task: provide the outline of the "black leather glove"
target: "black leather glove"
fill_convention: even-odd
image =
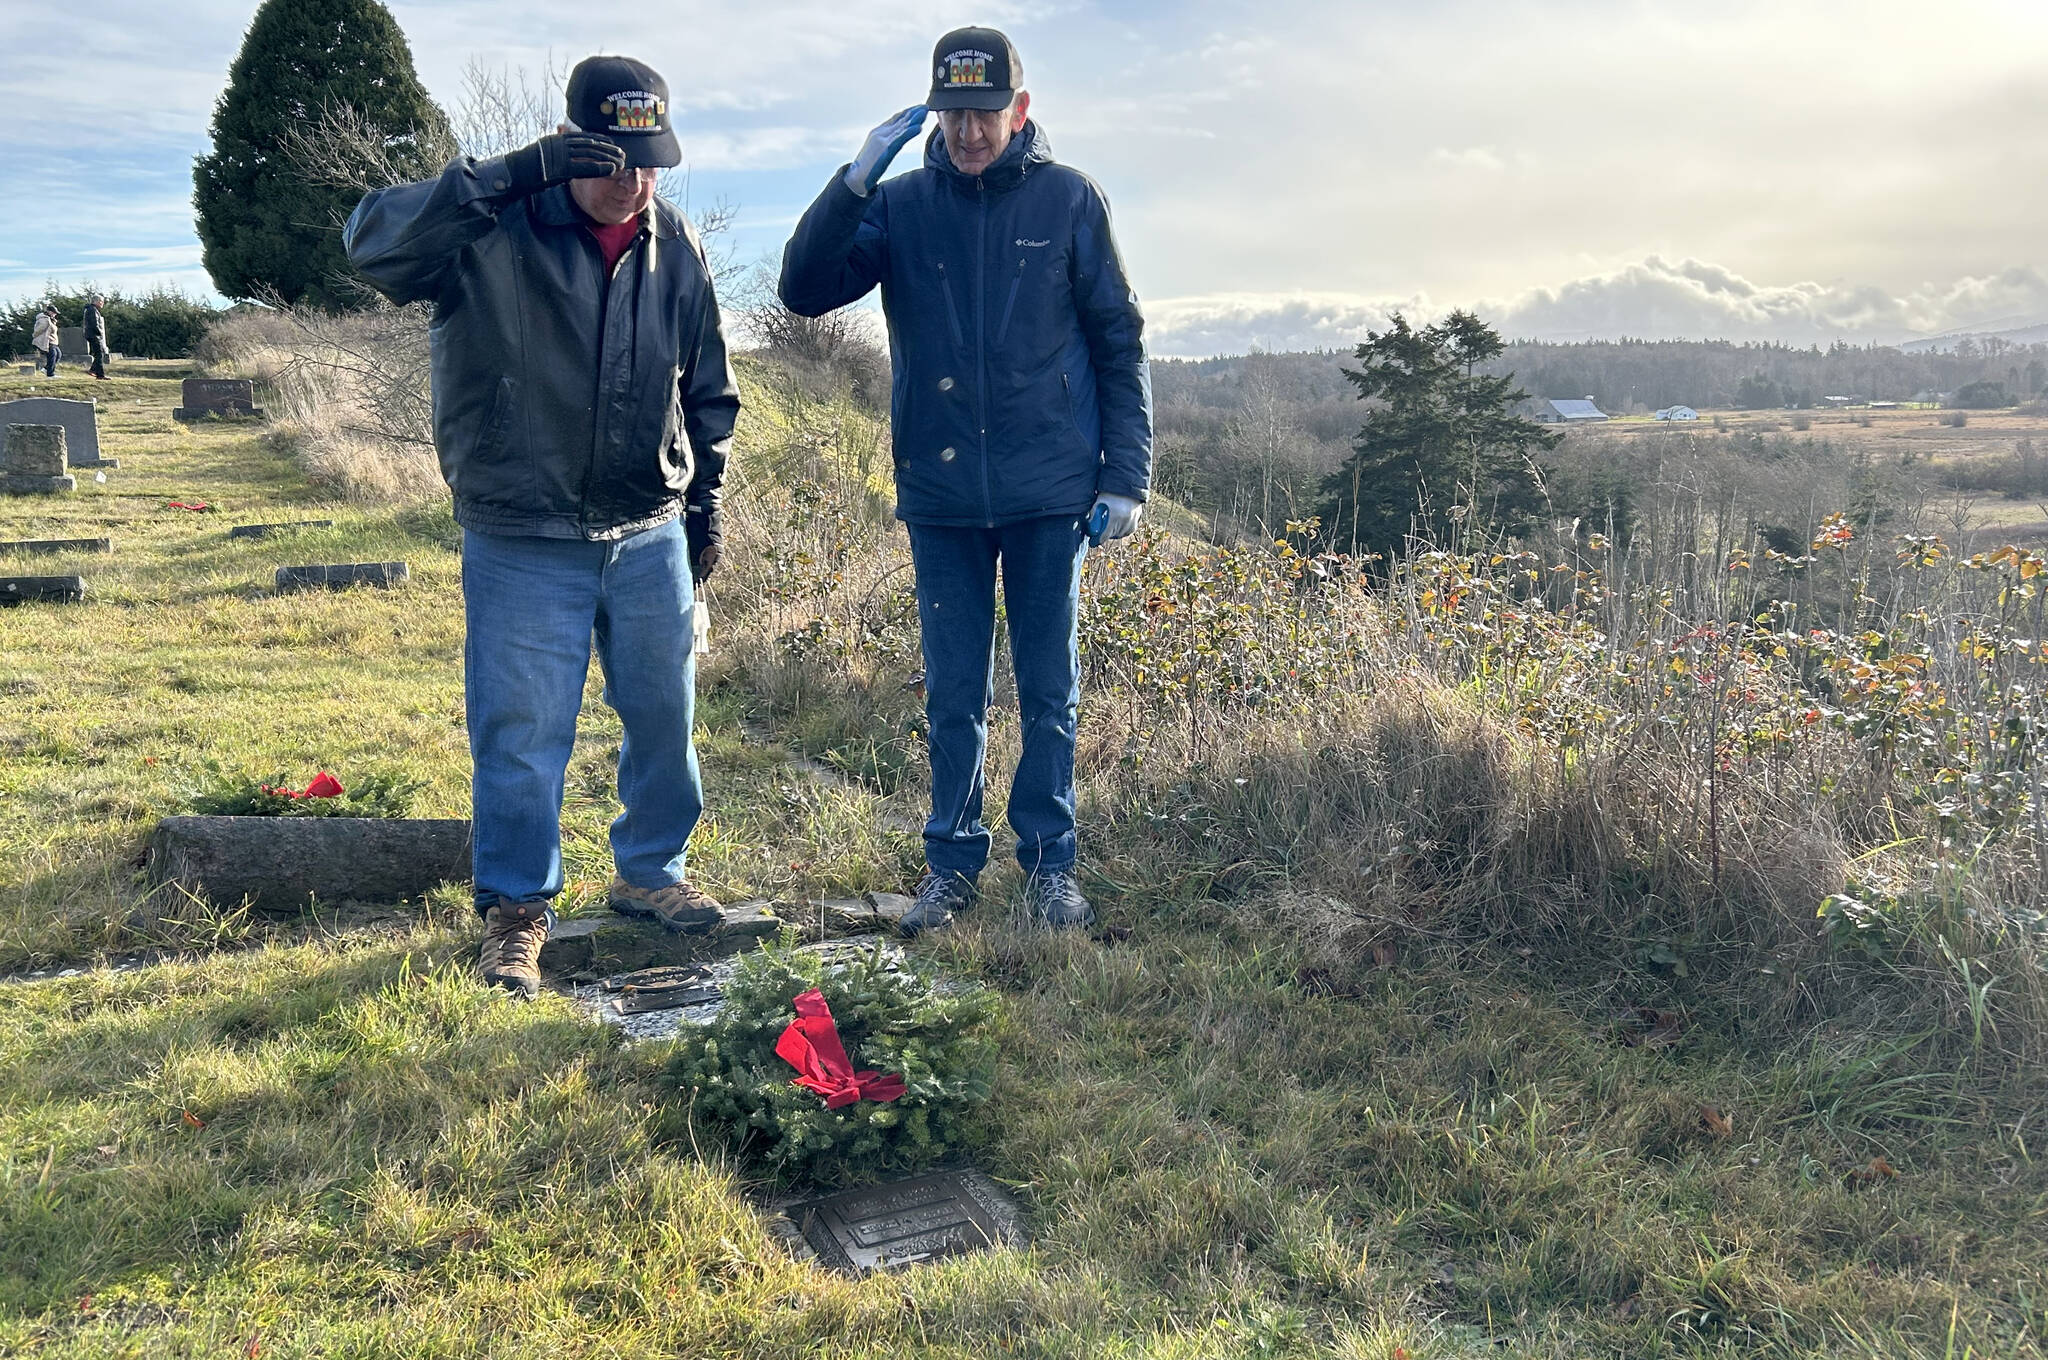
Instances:
[[[719,562],[722,546],[722,513],[716,508],[708,510],[692,509],[686,513],[684,525],[693,582],[699,584],[706,581]]]
[[[530,194],[574,178],[594,178],[610,176],[625,166],[626,157],[624,149],[607,137],[597,134],[575,131],[548,134],[525,148],[509,153],[505,158],[512,191],[517,194]]]

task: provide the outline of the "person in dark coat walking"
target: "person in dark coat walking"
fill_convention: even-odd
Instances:
[[[350,262],[393,302],[434,304],[431,362],[436,446],[459,524],[466,617],[465,686],[473,771],[474,904],[485,924],[479,967],[484,980],[529,997],[539,988],[538,954],[554,921],[550,903],[564,886],[559,816],[593,642],[605,676],[604,696],[623,721],[617,783],[624,811],[611,825],[611,908],[680,931],[706,931],[721,919],[721,905],[685,877],[686,852],[704,805],[694,739],[694,593],[720,560],[722,479],[740,404],[706,256],[692,224],[655,191],[657,169],[681,162],[664,80],[648,66],[622,57],[590,57],[573,69],[566,90],[569,122],[525,149],[487,160],[458,157],[435,179],[368,194],[343,230]]]
[[[1134,531],[1149,489],[1153,446],[1151,390],[1140,312],[1112,235],[1106,198],[1090,178],[1054,160],[1048,137],[1032,119],[1015,46],[998,30],[971,27],[950,32],[936,45],[929,99],[884,122],[805,213],[785,251],[779,293],[790,310],[812,317],[851,303],[880,285],[893,362],[892,421],[897,515],[908,524],[921,622],[934,803],[924,834],[927,870],[903,933],[941,927],[973,902],[992,839],[981,819],[997,581],[1002,578],[1024,741],[1007,808],[1032,911],[1054,928],[1088,925],[1094,912],[1077,884],[1073,768],[1079,693],[1077,621],[1081,566],[1091,539],[1120,538]],[[890,159],[922,131],[929,110],[939,114],[919,169],[882,184]]]
[[[108,355],[107,333],[104,316],[104,296],[93,293],[84,308],[83,327],[85,342],[91,362],[89,372],[96,379],[105,380],[107,376],[105,366]]]

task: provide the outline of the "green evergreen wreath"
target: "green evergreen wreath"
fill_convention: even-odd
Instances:
[[[725,1005],[712,1024],[684,1033],[672,1069],[701,1136],[708,1130],[722,1131],[736,1151],[756,1159],[781,1179],[831,1185],[857,1183],[931,1164],[963,1145],[971,1135],[971,1116],[990,1096],[998,1049],[990,1032],[997,1010],[997,994],[981,986],[943,986],[877,946],[870,952],[830,957],[783,942],[745,956],[725,991]],[[887,1103],[864,1100],[829,1111],[820,1096],[793,1083],[795,1069],[774,1051],[776,1042],[794,1018],[793,999],[814,987],[822,991],[854,1067],[903,1075],[907,1089],[902,1097]]]

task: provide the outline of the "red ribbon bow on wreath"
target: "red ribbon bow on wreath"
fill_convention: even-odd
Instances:
[[[777,1040],[775,1051],[800,1072],[793,1082],[822,1096],[827,1109],[842,1108],[864,1098],[880,1102],[891,1102],[907,1092],[902,1075],[854,1070],[821,991],[813,989],[795,997],[793,1003],[797,1017]]]
[[[319,772],[306,789],[300,790],[264,785],[258,785],[263,793],[294,799],[329,798],[340,796],[346,790],[334,776],[324,770]]]

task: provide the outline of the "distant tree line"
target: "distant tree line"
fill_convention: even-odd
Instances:
[[[1907,352],[1894,347],[1836,344],[1827,348],[1716,341],[1511,342],[1484,369],[1493,376],[1510,375],[1535,398],[1594,398],[1605,410],[1620,413],[1683,405],[1699,408],[1767,409],[1812,407],[1833,396],[1896,402],[1945,393],[1955,404],[1993,406],[2048,398],[2048,345],[2014,345],[1992,338],[1960,341],[1952,350]],[[1162,408],[1177,401],[1212,410],[1237,406],[1254,371],[1289,393],[1296,406],[1308,407],[1349,397],[1342,369],[1353,358],[1347,350],[1189,360],[1154,360],[1154,385]]]

